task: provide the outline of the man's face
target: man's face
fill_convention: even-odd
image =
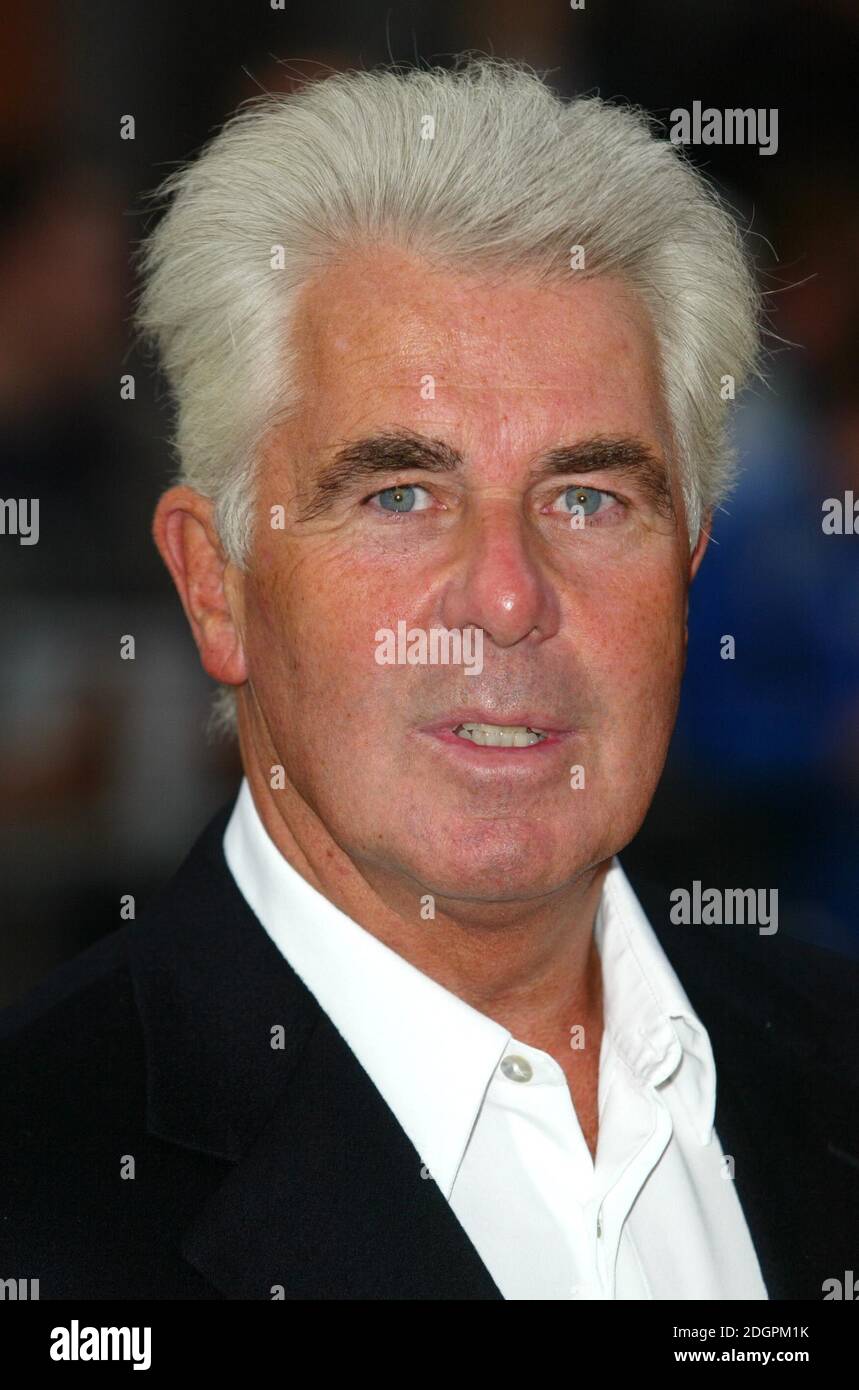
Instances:
[[[304,403],[297,417],[271,435],[261,469],[250,573],[243,582],[244,645],[254,697],[244,691],[245,759],[264,722],[277,761],[335,840],[370,877],[382,873],[444,898],[489,900],[535,898],[562,888],[630,842],[644,818],[662,768],[675,716],[684,657],[689,551],[678,484],[668,480],[668,502],[658,494],[658,464],[667,469],[667,424],[656,373],[657,349],[649,319],[633,293],[618,281],[599,279],[549,287],[440,271],[386,247],[330,268],[304,293],[295,336],[302,362]],[[482,630],[483,671],[469,676],[466,665],[378,664],[376,633],[406,629]],[[471,721],[528,725],[549,735],[531,747],[484,747],[453,732]],[[402,453],[388,445],[384,472],[356,472],[336,452],[394,431],[404,440]],[[435,472],[405,433],[433,441],[445,468]],[[552,451],[579,446],[568,467],[551,474],[545,461]],[[271,508],[285,507],[285,526],[271,527]],[[364,462],[381,451],[371,444],[357,451]],[[649,455],[657,473],[635,462]]]

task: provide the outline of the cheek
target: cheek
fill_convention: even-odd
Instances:
[[[287,539],[269,546],[255,558],[254,580],[247,603],[246,646],[251,676],[259,697],[272,713],[288,705],[290,726],[318,723],[321,712],[336,718],[360,705],[368,715],[378,698],[380,666],[375,662],[375,634],[380,627],[395,627],[404,605],[396,602],[378,566],[360,567],[353,554],[325,540],[290,551]]]
[[[674,723],[683,664],[684,603],[682,589],[673,576],[640,573],[634,582],[606,595],[608,601],[602,606],[594,657],[599,666],[598,683],[604,695],[604,716],[609,720],[608,741],[623,748],[628,757],[649,762],[653,756],[661,756]]]

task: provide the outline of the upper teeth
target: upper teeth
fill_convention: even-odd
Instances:
[[[546,738],[547,734],[532,729],[526,726],[505,726],[470,722],[461,724],[453,731],[459,736],[484,746],[513,747],[523,747],[530,746]]]

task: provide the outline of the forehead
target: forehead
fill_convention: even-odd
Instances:
[[[447,428],[466,449],[490,448],[499,459],[507,442],[511,451],[596,433],[635,435],[665,448],[666,424],[657,368],[657,345],[649,315],[634,290],[616,278],[576,279],[548,285],[498,273],[478,275],[432,265],[417,256],[389,247],[376,247],[331,265],[302,291],[293,327],[308,411],[303,425],[320,445],[326,436],[343,436],[369,425],[424,424]]]

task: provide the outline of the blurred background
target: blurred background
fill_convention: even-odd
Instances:
[[[859,955],[855,902],[859,795],[859,536],[822,533],[822,502],[859,488],[859,272],[854,100],[859,12],[853,0],[718,0],[650,0],[646,5],[590,0],[578,11],[563,0],[416,0],[273,6],[269,0],[45,0],[6,9],[0,77],[0,496],[41,498],[39,544],[0,534],[0,1004],[12,1001],[56,963],[120,924],[120,895],[134,894],[138,914],[239,780],[236,753],[204,735],[211,689],[148,531],[155,499],[172,477],[165,395],[130,344],[131,253],[149,225],[142,196],[199,147],[243,98],[321,78],[330,70],[393,61],[448,64],[464,48],[525,60],[544,72],[565,97],[592,92],[639,102],[667,123],[675,106],[779,108],[779,148],[774,156],[743,146],[689,147],[748,225],[770,312],[769,384],[750,393],[736,417],[743,480],[712,528],[714,538],[692,591],[689,664],[680,717],[664,780],[644,829],[622,858],[628,871],[666,884],[779,888],[779,929],[853,957]],[[119,660],[122,635],[135,635],[136,660]],[[736,638],[736,660],[720,659],[724,634]],[[120,398],[122,374],[134,375],[135,399]],[[120,138],[125,115],[135,119],[135,139]]]

